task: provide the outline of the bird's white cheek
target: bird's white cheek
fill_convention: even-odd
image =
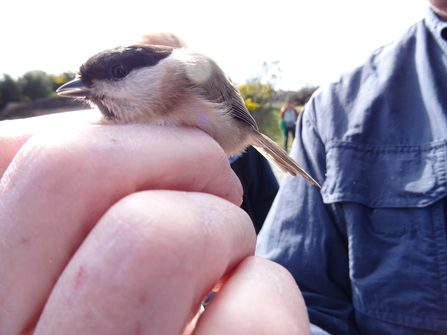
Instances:
[[[183,104],[186,95],[188,97],[185,79],[178,78],[177,64],[170,62],[161,62],[156,66],[137,69],[130,72],[128,76],[118,81],[95,81],[92,89],[93,95],[117,117],[119,123],[152,122],[172,124],[180,124],[177,118],[170,118],[170,110],[176,106],[179,102]]]
[[[102,98],[107,98],[116,100],[120,100],[125,103],[133,99],[140,99],[148,96],[152,92],[154,87],[154,83],[149,80],[142,80],[140,76],[136,77],[130,75],[125,78],[121,80],[117,81],[100,81],[94,82],[93,94],[97,97]]]
[[[117,122],[124,123],[143,122],[153,117],[155,113],[152,109],[150,102],[154,100],[155,82],[151,82],[144,78],[140,75],[136,76],[131,74],[124,79],[117,81],[97,81],[93,83],[92,94],[117,117]]]

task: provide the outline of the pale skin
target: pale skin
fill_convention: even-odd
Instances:
[[[100,125],[98,113],[89,111],[69,113],[0,123],[0,221],[0,335],[34,334],[309,334],[309,324],[303,299],[291,275],[279,265],[254,256],[255,234],[248,216],[239,208],[242,194],[240,183],[232,171],[222,150],[212,138],[197,129],[164,127],[145,124],[123,125]],[[218,282],[222,288],[200,316],[196,314],[203,299]]]

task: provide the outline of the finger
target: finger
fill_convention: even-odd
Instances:
[[[0,229],[3,238],[0,242],[0,300],[2,304],[0,311],[0,323],[3,329],[8,329],[7,324],[33,325],[54,283],[70,258],[93,226],[111,205],[131,193],[146,189],[172,189],[212,193],[239,205],[242,191],[238,180],[230,168],[225,156],[217,144],[202,132],[194,129],[162,127],[139,124],[116,126],[78,126],[68,127],[49,133],[35,135],[24,144],[0,181]]]
[[[23,119],[0,121],[0,177],[1,177],[17,152],[26,141],[32,136],[37,133],[51,131],[63,125],[68,125],[76,123],[81,124],[98,124],[102,123],[101,117],[99,112],[95,110],[88,110],[82,111],[60,113],[36,117]]]
[[[133,167],[135,172],[141,172],[141,167],[151,169],[151,185],[160,184],[170,188],[181,189],[185,182],[187,190],[194,183],[194,190],[200,190],[206,192],[205,184],[210,183],[209,188],[223,191],[217,196],[222,196],[232,202],[240,204],[242,191],[241,186],[233,187],[239,184],[237,179],[228,167],[227,159],[222,150],[208,135],[196,129],[181,127],[166,127],[152,126],[147,124],[127,125],[80,126],[76,124],[62,124],[59,129],[51,130],[47,129],[44,133],[40,132],[27,139],[26,143],[22,147],[16,160],[8,168],[9,173],[14,173],[36,158],[47,168],[49,159],[56,158],[58,163],[73,163],[75,167],[82,168],[82,163],[74,160],[88,159],[85,165],[100,172],[123,173],[124,168]],[[164,173],[180,170],[182,178]],[[202,178],[201,170],[209,171],[213,178],[207,179],[207,174]],[[26,131],[22,138],[18,138],[17,142],[21,142],[29,135]],[[185,163],[192,164],[190,169],[184,169]],[[100,159],[93,160],[95,155],[101,155]],[[162,178],[152,178],[157,173]],[[220,187],[228,183],[229,187]],[[224,178],[214,178],[220,175]],[[216,187],[215,180],[220,186]],[[52,168],[59,168],[53,164]],[[135,163],[144,163],[144,166]]]
[[[125,198],[112,207],[95,227],[71,261],[60,278],[50,297],[34,334],[159,334],[180,334],[216,281],[235,266],[240,260],[254,252],[255,234],[249,218],[243,211],[228,202],[207,194],[169,191],[148,191],[134,194]]]
[[[261,258],[253,256],[245,259],[241,262],[222,288],[211,300],[201,315],[193,335],[211,334],[216,335],[223,334],[241,335],[278,334],[290,335],[295,334],[306,335],[310,334],[308,315],[302,296],[292,276],[284,268],[277,264]]]

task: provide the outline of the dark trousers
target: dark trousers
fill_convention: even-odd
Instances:
[[[284,150],[287,151],[288,149],[288,145],[289,131],[292,135],[293,139],[295,138],[295,126],[291,127],[286,127],[286,134],[284,142]]]

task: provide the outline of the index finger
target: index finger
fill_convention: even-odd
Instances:
[[[22,119],[0,121],[0,177],[1,177],[17,152],[26,141],[36,133],[50,131],[56,128],[64,125],[77,123],[80,124],[101,124],[102,122],[100,113],[95,110],[87,110],[83,111],[78,111],[54,114],[37,117]]]

